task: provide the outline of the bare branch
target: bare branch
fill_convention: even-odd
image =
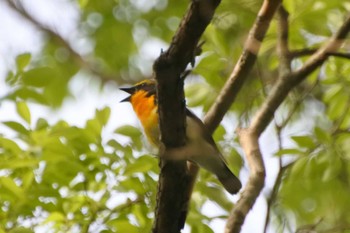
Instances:
[[[259,195],[264,185],[265,170],[258,142],[258,134],[250,129],[238,129],[237,132],[239,136],[240,143],[246,155],[248,162],[250,170],[250,174],[249,179],[242,193],[240,198],[231,212],[226,225],[225,233],[236,233],[240,232],[241,228],[248,213],[254,204],[256,199]]]
[[[229,108],[243,84],[249,72],[252,68],[255,62],[260,46],[275,12],[282,1],[275,0],[273,1],[265,0],[260,10],[255,23],[250,32],[250,34],[244,50],[236,66],[215,103],[208,113],[205,122],[212,125],[210,129],[212,132],[220,122],[223,116]],[[231,212],[226,225],[225,232],[239,232],[247,214],[254,204],[264,185],[265,170],[258,142],[260,134],[255,128],[249,128],[247,129],[239,129],[237,130],[242,148],[243,148],[247,158],[251,173],[247,184],[243,192],[241,197]]]
[[[303,49],[291,51],[290,51],[289,55],[291,60],[292,59],[299,58],[299,57],[311,55],[315,53],[318,49],[319,48],[309,49],[311,48],[306,48],[304,49]]]
[[[248,75],[255,63],[256,58],[260,48],[261,43],[266,33],[275,12],[281,1],[282,0],[265,0],[260,10],[255,22],[250,31],[244,49],[231,74],[215,102],[209,110],[203,122],[207,125],[209,132],[213,133],[234,101],[236,97],[243,85]]]
[[[291,60],[292,59],[293,59],[304,56],[313,55],[318,49],[314,48],[316,49],[303,49],[299,50],[291,51],[289,55]],[[336,52],[328,52],[327,55],[337,57],[339,58],[350,59],[350,53]]]
[[[72,47],[63,37],[56,32],[40,22],[24,9],[24,8],[18,1],[16,4],[11,0],[7,0],[8,6],[16,12],[25,19],[34,25],[38,29],[46,34],[54,40],[58,44],[68,50],[74,61],[78,66],[86,70],[92,74],[98,76],[102,82],[112,81],[116,82],[120,77],[107,74],[98,69],[96,65],[87,61],[76,51]]]
[[[283,74],[290,73],[291,69],[291,60],[289,54],[290,53],[288,44],[289,24],[288,20],[289,14],[281,4],[277,12],[278,14],[278,50],[280,59],[280,63],[279,68],[280,75]]]

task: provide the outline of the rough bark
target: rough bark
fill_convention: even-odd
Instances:
[[[155,221],[153,227],[153,232],[160,233],[171,233],[179,232],[184,226],[186,218],[189,201],[193,187],[195,178],[198,172],[198,167],[192,164],[187,169],[186,161],[169,161],[164,159],[166,156],[166,148],[177,147],[184,145],[185,141],[185,107],[182,75],[187,65],[194,61],[194,57],[197,52],[197,46],[200,38],[205,29],[212,19],[214,12],[220,1],[216,0],[205,0],[203,1],[192,1],[189,8],[180,25],[173,39],[169,48],[161,54],[154,64],[154,73],[158,84],[157,89],[159,109],[161,140],[164,145],[164,149],[160,151],[160,163],[161,171],[159,176],[159,180],[157,198],[157,204],[155,214]]]

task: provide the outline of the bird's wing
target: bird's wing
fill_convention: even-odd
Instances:
[[[192,111],[187,108],[186,109],[186,115],[191,118],[194,119],[197,124],[199,124],[202,131],[203,138],[215,148],[218,152],[217,154],[222,158],[225,163],[226,163],[226,161],[222,154],[220,152],[214,140],[204,124]]]

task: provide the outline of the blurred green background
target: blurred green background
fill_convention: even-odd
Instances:
[[[0,4],[1,25],[0,40],[0,94],[0,233],[57,232],[149,232],[152,226],[159,168],[155,150],[145,142],[140,126],[133,115],[131,107],[118,103],[123,94],[119,92],[118,87],[131,84],[151,76],[153,60],[168,46],[190,1],[143,0],[88,0],[22,1],[25,10],[33,19],[26,18],[4,0]],[[332,56],[325,64],[290,94],[276,113],[274,121],[260,140],[267,171],[266,186],[245,223],[242,232],[293,232],[312,229],[316,232],[350,232],[350,115],[349,111],[350,103],[350,64],[348,60]],[[202,117],[212,104],[233,68],[242,50],[250,28],[254,21],[262,1],[252,0],[222,1],[203,36],[203,52],[197,59],[191,75],[187,78],[185,88],[188,106]],[[278,76],[279,58],[276,51],[277,37],[277,19],[273,19],[257,61],[243,89],[214,136],[231,168],[246,183],[249,173],[234,131],[238,125],[248,125],[252,116],[262,103]],[[350,10],[350,3],[346,1],[286,0],[283,4],[290,14],[289,46],[291,50],[317,48],[339,28]],[[229,197],[211,174],[202,170],[194,191],[185,232],[203,233],[222,232],[228,214],[238,197]],[[307,60],[307,56],[293,58],[292,69],[298,68]],[[340,52],[348,53],[349,45],[347,41]]]

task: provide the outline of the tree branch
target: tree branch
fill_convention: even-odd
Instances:
[[[279,75],[283,74],[290,73],[291,69],[291,60],[289,55],[290,53],[288,44],[289,34],[289,24],[288,20],[289,14],[286,10],[281,4],[277,11],[278,15],[278,45],[277,43],[278,52],[280,60],[279,71]]]
[[[269,224],[271,207],[275,203],[277,196],[279,190],[282,183],[282,178],[286,171],[294,164],[296,160],[288,164],[289,165],[282,166],[282,161],[280,156],[279,159],[279,170],[274,184],[270,195],[266,198],[267,206],[264,228],[264,232],[267,232],[267,229]],[[278,144],[279,150],[283,149],[282,143],[282,139],[281,135],[282,131],[286,126],[288,123],[292,118],[296,111],[300,106],[300,105],[316,86],[318,84],[319,80],[315,80],[317,81],[311,86],[309,90],[308,90],[299,98],[297,100],[294,104],[292,108],[289,112],[287,116],[282,122],[278,124],[276,121],[275,126],[278,139]]]
[[[236,65],[233,71],[213,106],[211,108],[205,118],[205,123],[210,127],[208,127],[211,133],[218,125],[236,97],[254,64],[262,42],[275,12],[281,2],[280,0],[265,0],[260,10],[256,20],[251,30],[243,52]],[[239,232],[246,216],[258,196],[264,185],[265,170],[258,143],[259,134],[253,129],[238,129],[237,132],[239,136],[241,144],[245,152],[251,171],[251,175],[239,201],[233,209],[228,219],[225,232]]]
[[[290,59],[293,59],[304,56],[313,55],[318,49],[316,48],[314,49],[304,49],[291,51],[289,55]],[[337,57],[346,59],[350,59],[350,53],[336,52],[328,52],[327,55]]]
[[[72,57],[74,62],[80,67],[86,70],[92,74],[98,76],[102,82],[106,82],[111,81],[116,82],[119,78],[119,77],[108,74],[104,72],[97,68],[96,64],[89,62],[84,58],[75,50],[73,48],[63,37],[56,32],[40,22],[36,19],[29,13],[26,11],[18,0],[15,4],[13,0],[7,0],[8,6],[17,13],[23,18],[31,23],[38,29],[46,34],[50,37],[58,44],[68,50]]]
[[[334,34],[328,43],[327,43],[319,49],[307,60],[304,66],[294,72],[293,73],[294,78],[298,85],[301,81],[308,75],[321,65],[322,65],[325,60],[330,56],[330,53],[336,52],[341,46],[343,43],[350,29],[350,16],[349,16],[344,23],[340,28],[335,35]]]
[[[156,79],[158,84],[157,88],[160,124],[161,138],[162,143],[168,148],[182,146],[185,142],[185,108],[183,86],[183,79],[181,76],[185,69],[188,63],[193,62],[197,49],[197,45],[200,38],[205,29],[212,19],[214,12],[220,1],[218,0],[205,0],[201,1],[192,1],[190,6],[186,14],[183,18],[170,46],[167,51],[161,54],[155,62],[153,67]],[[160,163],[161,171],[159,177],[159,181],[157,199],[157,203],[153,228],[153,233],[177,233],[183,228],[186,218],[189,200],[193,187],[195,178],[198,172],[198,167],[192,164],[187,170],[186,161],[168,161],[163,158],[166,157],[166,149],[160,152]]]
[[[291,60],[288,53],[290,53],[288,44],[289,38],[289,23],[288,19],[289,15],[285,8],[281,4],[277,12],[278,14],[278,52],[280,59],[279,71],[279,75],[283,74],[287,74],[291,72]],[[281,157],[278,158],[279,166],[279,170],[274,184],[270,196],[266,199],[267,205],[264,228],[264,232],[267,232],[267,228],[269,223],[270,217],[271,207],[275,200],[282,181],[282,177],[284,173],[285,169],[282,169],[282,161]],[[299,106],[299,102],[298,100],[293,109],[289,113],[287,117],[281,124],[277,124],[275,119],[275,126],[278,139],[279,150],[283,149],[282,148],[282,142],[281,133],[284,128],[289,121],[296,110]],[[301,100],[304,98],[300,98],[300,102]]]
[[[336,51],[341,45],[346,36],[347,33],[350,29],[350,17],[349,17],[335,35],[331,38],[329,42],[319,49],[315,54],[311,56],[301,68],[289,74],[281,76],[273,88],[270,94],[257,113],[256,116],[252,122],[251,127],[255,128],[260,135],[270,122],[273,116],[273,114],[288,94],[290,90],[300,83],[302,81],[311,73],[320,66],[322,65],[325,60],[329,57],[328,53]]]
[[[308,60],[306,62],[304,66],[297,70],[288,74],[282,75],[278,79],[271,92],[263,104],[253,118],[250,126],[246,129],[242,129],[238,130],[240,141],[245,152],[250,167],[251,173],[248,182],[240,199],[231,213],[226,228],[226,232],[239,232],[242,224],[247,213],[254,203],[262,188],[264,183],[264,177],[265,173],[264,166],[258,143],[258,139],[271,121],[275,112],[291,90],[302,81],[312,72],[321,65],[328,57],[327,53],[336,51],[341,45],[347,34],[350,29],[350,16],[335,35]]]
[[[245,45],[244,51],[243,51],[232,72],[217,98],[215,102],[209,110],[203,122],[207,125],[209,132],[213,133],[234,101],[253,67],[262,42],[275,12],[281,1],[282,0],[264,0],[254,24],[251,29]]]

